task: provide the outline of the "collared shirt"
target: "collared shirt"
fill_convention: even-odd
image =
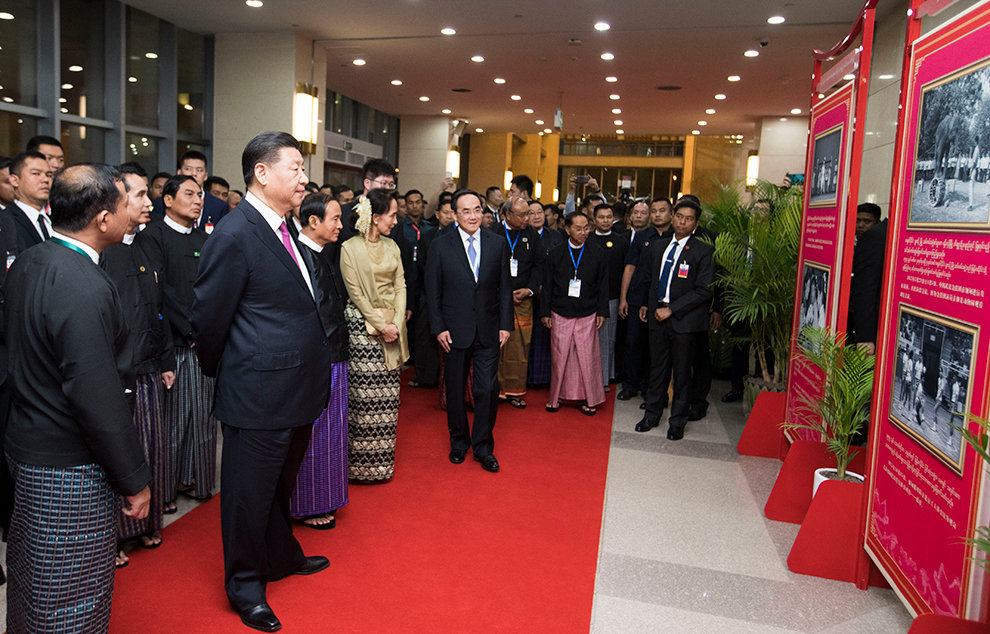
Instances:
[[[166,215],[163,220],[168,227],[177,232],[183,234],[191,234],[193,229],[191,226],[187,227],[174,220],[167,215]]]
[[[282,235],[280,227],[285,221],[284,217],[279,214],[264,203],[255,195],[250,191],[245,194],[244,199],[256,209],[257,209],[271,228],[279,242],[282,243]],[[306,267],[302,257],[294,240],[289,239],[289,243],[295,256],[295,260],[306,285],[312,296],[315,298],[314,292],[308,269]]]
[[[299,238],[299,242],[306,246],[317,253],[321,253],[324,247],[319,245],[308,236],[300,231]]]
[[[480,238],[481,232],[480,228],[473,234],[474,239],[474,247],[477,259],[476,263],[480,271],[481,251],[481,242]],[[469,234],[464,231],[460,226],[457,227],[466,255],[467,255]],[[470,257],[468,257],[468,261],[472,268],[472,272],[474,272],[474,263],[472,263]]]
[[[673,238],[664,253],[661,262],[661,275],[663,271],[663,263],[667,260],[672,248],[674,251],[672,269],[667,281],[666,287],[664,290],[664,297],[663,302],[670,303],[670,287],[674,274],[673,268],[676,264],[686,243],[690,236],[687,236],[679,240]]]
[[[35,230],[43,240],[44,236],[38,224],[39,217],[42,218],[50,235],[52,235],[53,231],[50,218],[40,210],[36,209],[25,202],[15,198],[14,203],[25,213]]]
[[[595,231],[595,235],[602,236],[607,236],[612,235],[612,231],[611,230],[607,232],[601,232],[596,229]]]
[[[133,243],[137,233],[125,233],[121,242],[126,245],[130,245]]]
[[[63,241],[84,251],[86,255],[90,257],[97,266],[99,265],[99,253],[90,246],[80,241],[53,230],[51,232],[51,237],[58,238]]]

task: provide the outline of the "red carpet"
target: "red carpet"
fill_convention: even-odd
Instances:
[[[300,526],[295,530],[307,553],[330,557],[331,569],[313,576],[290,578],[268,585],[268,599],[287,632],[491,632],[573,632],[589,630],[612,417],[612,397],[596,417],[585,417],[571,407],[553,415],[543,411],[547,391],[530,391],[525,411],[501,405],[494,434],[501,473],[487,473],[469,456],[463,465],[450,464],[445,414],[438,409],[436,391],[402,388],[395,475],[388,485],[350,486],[350,504],[337,514],[337,528],[321,532]],[[117,573],[110,632],[247,632],[224,598],[218,501],[216,497],[165,529],[163,546],[152,551],[132,550],[130,565]]]

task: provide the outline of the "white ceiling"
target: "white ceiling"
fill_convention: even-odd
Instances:
[[[554,108],[564,109],[564,133],[615,134],[614,119],[621,119],[625,134],[688,134],[695,128],[706,134],[754,134],[760,116],[788,116],[792,107],[807,112],[810,98],[811,50],[830,48],[847,33],[864,0],[568,0],[367,0],[349,3],[314,0],[267,0],[261,9],[248,8],[242,0],[126,0],[132,5],[199,33],[270,31],[297,28],[317,39],[328,51],[328,87],[393,115],[439,115],[442,108],[451,108],[455,117],[470,119],[469,131],[533,133],[552,125]],[[889,12],[905,2],[884,0],[879,8]],[[612,24],[608,32],[597,32],[593,26],[600,19]],[[786,23],[774,26],[765,21],[772,15],[785,16]],[[458,30],[454,37],[439,34],[446,25]],[[761,51],[756,59],[742,56],[747,48]],[[599,59],[604,50],[615,54],[613,62]],[[676,91],[657,91],[662,84],[682,87]],[[362,68],[351,63],[357,56],[368,61]],[[484,55],[484,63],[473,63],[470,56]],[[740,82],[727,82],[728,75],[741,75]],[[715,93],[726,93],[725,101],[715,101]],[[619,77],[617,83],[605,83],[608,75]],[[496,76],[507,80],[502,86],[492,82]],[[621,95],[619,102],[608,99],[611,92]],[[623,109],[620,116],[609,112],[614,106]],[[401,79],[403,86],[391,86],[392,79]],[[716,108],[715,115],[704,114],[705,108]],[[451,92],[466,87],[471,93]]]

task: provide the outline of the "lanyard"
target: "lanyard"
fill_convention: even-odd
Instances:
[[[417,239],[417,244],[420,240],[421,234],[420,230],[415,223],[411,222],[409,223],[416,232],[417,236],[416,241]]]
[[[57,237],[51,237],[50,241],[61,245],[80,254],[84,255],[87,259],[91,259],[91,256],[78,246],[71,244]]]
[[[577,259],[576,262],[573,255],[573,250],[570,246],[568,243],[568,252],[571,258],[572,262],[574,266],[574,279],[578,279],[578,268],[580,264],[586,244],[585,242],[582,246]]]
[[[515,248],[521,234],[521,229],[517,235],[514,242],[509,235],[509,230],[507,225],[504,222],[503,225],[506,235],[507,239],[510,244],[510,248],[512,257],[514,258],[514,254]]]

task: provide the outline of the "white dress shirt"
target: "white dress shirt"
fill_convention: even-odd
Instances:
[[[673,268],[677,266],[677,262],[686,243],[690,236],[687,236],[679,240],[672,239],[670,244],[664,252],[661,262],[660,274],[662,275],[663,271],[663,264],[669,256],[671,249],[675,249],[673,258],[672,270],[668,279],[666,287],[664,290],[664,297],[663,302],[670,303],[670,286],[676,272]]]
[[[193,228],[191,226],[187,227],[174,220],[165,214],[164,219],[165,224],[170,228],[175,231],[182,234],[191,234]]]
[[[39,216],[45,224],[50,236],[54,234],[50,219],[47,214],[42,213],[41,210],[36,209],[21,200],[15,199],[14,203],[25,213],[39,237],[45,238],[38,224]]]
[[[476,262],[472,262],[470,258],[467,254],[468,246],[468,240],[469,234],[464,231],[459,225],[457,229],[458,230],[469,265],[475,276],[475,280],[477,283],[478,276],[475,270],[477,264],[477,269],[480,270],[481,252],[481,242],[480,237],[481,233],[480,228],[473,233],[474,241],[474,248],[476,252]]]
[[[244,199],[248,201],[253,207],[259,211],[265,220],[270,226],[280,243],[282,243],[282,235],[280,227],[285,221],[285,219],[259,199],[256,195],[249,191],[245,195]],[[315,298],[314,292],[310,278],[309,272],[294,240],[289,239],[289,243],[295,256],[295,260],[307,287],[313,297]]]
[[[299,238],[299,242],[306,246],[315,252],[321,253],[324,247],[319,245],[308,236],[300,231]]]

